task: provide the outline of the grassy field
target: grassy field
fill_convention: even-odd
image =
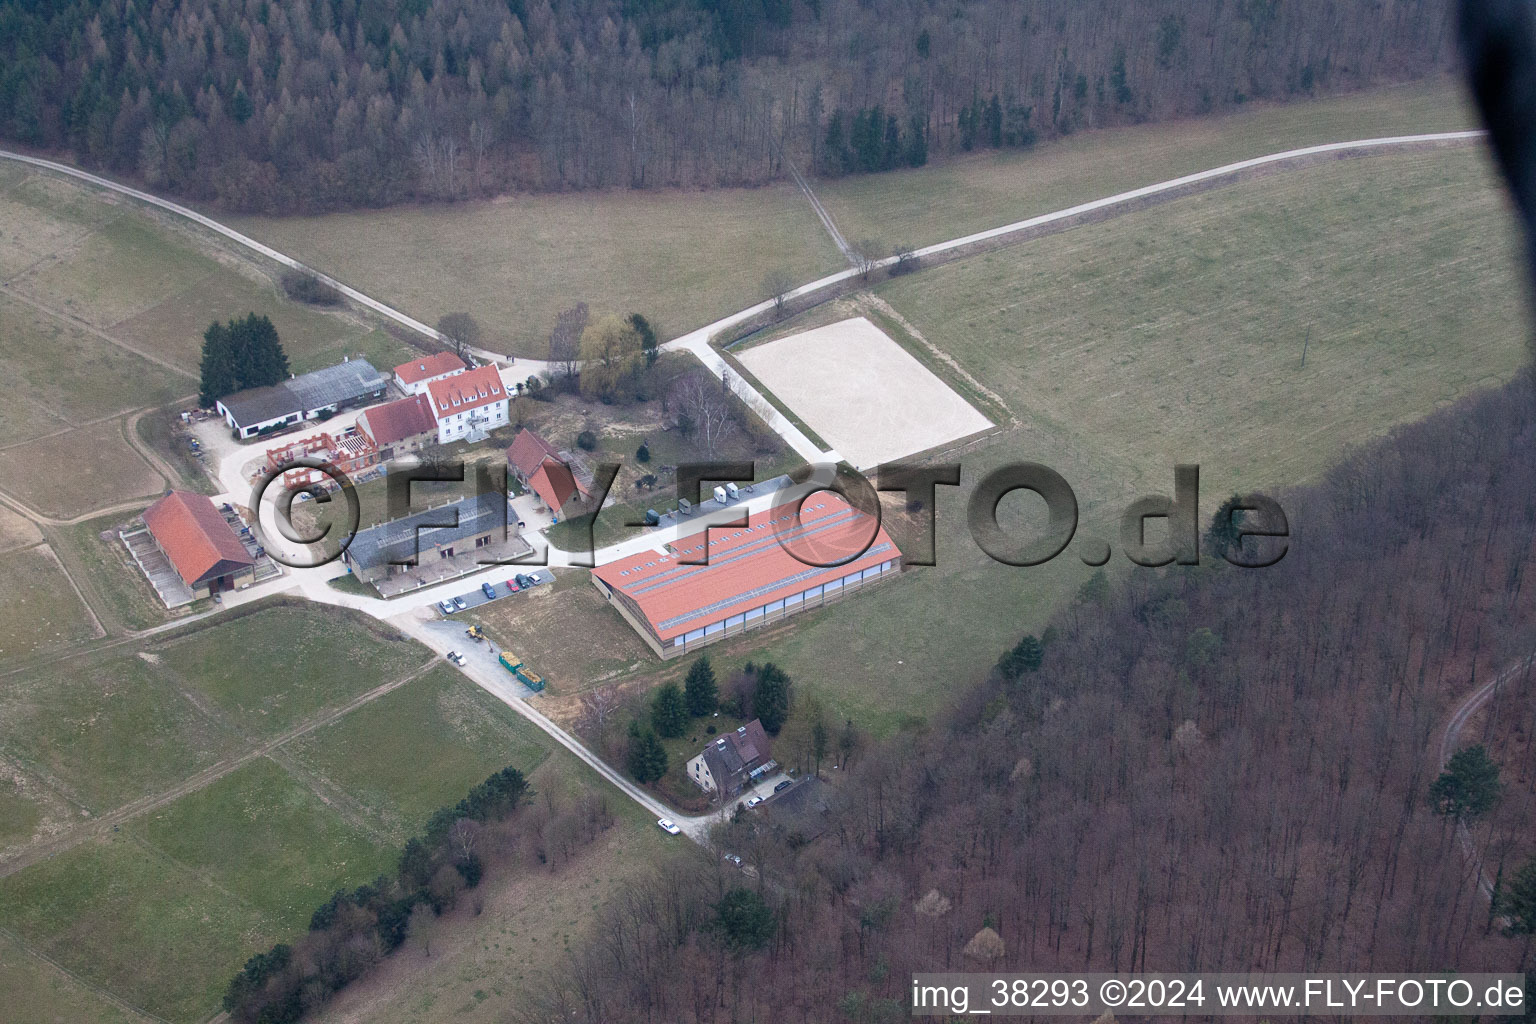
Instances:
[[[116,346],[72,322],[49,315],[0,290],[0,383],[0,392],[7,400],[0,404],[0,446],[6,446],[136,407],[159,405],[196,390],[195,380],[172,373],[132,352]]]
[[[125,442],[118,417],[133,409],[160,407],[195,393],[202,335],[209,322],[256,312],[272,317],[296,373],[363,355],[384,369],[406,359],[413,349],[352,311],[324,311],[288,300],[278,285],[276,269],[127,200],[43,173],[8,168],[0,184],[0,480],[5,491],[45,516],[67,519],[162,489],[163,482]]]
[[[1414,134],[1466,129],[1477,125],[1459,81],[1448,77],[1309,103],[1264,105],[1222,116],[1081,133],[1031,150],[978,153],[919,169],[816,183],[817,193],[846,237],[854,241],[872,238],[890,245],[920,246],[963,235],[1230,162],[1302,146],[1398,134]]]
[[[0,749],[92,812],[99,813],[167,788],[239,750],[244,744],[228,725],[205,714],[146,658],[132,654],[67,661],[8,681],[0,694]]]
[[[453,311],[469,311],[482,323],[487,348],[542,358],[558,311],[585,300],[594,311],[641,311],[669,338],[760,300],[764,274],[781,266],[796,280],[808,280],[845,265],[803,198],[790,184],[757,189],[704,192],[621,192],[507,197],[491,201],[335,214],[316,218],[236,218],[239,229],[427,322]]]
[[[158,657],[225,718],[249,736],[273,736],[326,708],[341,704],[366,691],[403,676],[426,661],[421,647],[386,628],[326,606],[283,606],[204,629],[167,647]]]
[[[253,951],[269,946],[283,934],[258,910],[127,833],[121,833],[76,848],[0,882],[0,926],[17,933],[27,945],[132,1005],[180,1024],[210,1017],[230,976]]]
[[[0,988],[7,996],[7,1020],[14,1024],[59,1024],[62,1020],[81,1024],[138,1024],[149,1019],[125,1010],[98,991],[44,960],[9,935],[0,932]]]
[[[49,527],[46,532],[49,543],[106,628],[115,632],[150,628],[170,620],[203,611],[210,603],[205,599],[171,613],[167,609],[116,535],[117,529],[130,523],[136,516],[136,512],[128,511],[65,526]]]
[[[69,519],[138,498],[151,498],[163,492],[167,482],[125,438],[123,421],[114,418],[0,450],[0,477],[11,494],[35,510],[52,518]]]
[[[117,829],[0,878],[0,981],[16,987],[0,1017],[77,1005],[80,1021],[123,1019],[93,988],[176,1023],[204,1020],[214,1012],[225,983],[250,954],[304,930],[312,910],[337,888],[359,885],[393,866],[399,845],[435,808],[458,799],[475,783],[510,763],[533,775],[536,790],[552,795],[596,784],[574,760],[551,767],[549,741],[526,721],[455,673],[440,666],[342,717],[131,817]],[[98,653],[7,678],[0,694],[0,840],[12,852],[32,837],[57,837],[74,821],[175,786],[210,765],[251,749],[253,731],[267,733],[427,662],[426,650],[344,614],[313,606],[277,606],[125,652]],[[619,810],[634,834],[645,816]],[[276,648],[284,660],[258,658]],[[52,968],[26,951],[56,960]]]
[[[289,743],[284,748],[306,772],[352,795],[366,811],[369,820],[401,842],[420,829],[434,810],[460,799],[469,788],[510,763],[530,775],[548,753],[543,741],[510,709],[466,680],[460,672],[442,664],[421,678],[353,712],[336,722]],[[431,772],[421,771],[421,765],[432,765]]]
[[[1524,361],[1529,320],[1523,305],[1511,216],[1482,150],[1464,148],[1334,163],[1239,185],[889,282],[878,291],[931,342],[1004,397],[1012,414],[1028,425],[1059,424],[1080,434],[1091,448],[1132,468],[1131,485],[1167,482],[1174,461],[1200,463],[1208,495],[1307,481],[1355,444],[1475,390],[1507,380]]]
[[[305,929],[314,909],[338,888],[372,878],[391,867],[398,852],[329,803],[274,762],[263,757],[168,806],[137,819],[131,827],[146,842],[259,910],[281,930],[291,932]]]
[[[0,554],[0,665],[26,656],[54,651],[63,652],[76,643],[100,635],[87,609],[71,586],[50,549],[41,545]]]
[[[0,554],[35,545],[43,540],[43,535],[33,522],[0,504]]]

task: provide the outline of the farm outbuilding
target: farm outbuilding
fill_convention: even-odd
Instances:
[[[875,519],[829,491],[810,496],[801,507],[792,501],[750,516],[746,526],[718,528],[674,542],[664,553],[650,552],[629,556],[593,569],[593,584],[661,658],[675,658],[721,639],[783,620],[798,612],[822,606],[881,580],[895,578],[901,567],[901,552]]]
[[[164,556],[195,599],[250,584],[255,579],[257,559],[247,548],[227,519],[206,496],[185,491],[173,490],[145,510],[142,519],[159,552]]]
[[[216,402],[217,411],[240,438],[249,438],[291,425],[376,401],[384,396],[390,384],[390,378],[382,374],[365,359],[354,359],[282,381],[272,386],[250,389],[229,395]]]

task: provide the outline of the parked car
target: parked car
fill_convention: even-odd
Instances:
[[[446,656],[448,660],[457,665],[462,667],[466,663],[467,659],[461,653],[454,651],[449,651]]]
[[[515,580],[519,588],[527,588],[535,585],[536,581],[528,576],[520,573],[515,575]]]
[[[518,592],[522,589],[515,580],[507,580],[506,585],[508,592],[514,594]]]
[[[775,785],[773,792],[777,793],[791,787],[793,784],[792,780],[786,779]]]
[[[738,855],[728,853],[724,855],[724,861],[731,864],[736,867],[742,867],[742,858]]]
[[[455,597],[452,599],[454,608],[461,611],[467,609],[468,605],[463,597]]]
[[[438,602],[439,609],[446,615],[452,615],[456,610],[451,600],[445,599]]]
[[[760,796],[753,795],[747,799],[746,806],[749,810],[755,808],[763,802],[763,800]]]
[[[492,584],[488,582],[483,582],[481,588],[483,592],[488,600],[494,600],[497,595]]]
[[[669,834],[675,836],[681,834],[681,830],[679,826],[669,819],[662,818],[657,821],[658,827]]]

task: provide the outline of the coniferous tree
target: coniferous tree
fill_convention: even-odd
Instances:
[[[635,729],[631,739],[628,763],[630,774],[641,783],[650,783],[658,780],[665,775],[668,767],[666,751],[656,734],[649,728]]]
[[[205,330],[200,367],[200,389],[199,402],[204,407],[210,407],[219,399],[239,389],[236,380],[232,346],[227,326],[215,321]]]
[[[650,714],[652,726],[661,737],[676,738],[682,736],[687,727],[688,709],[681,690],[673,683],[666,683],[657,690],[652,699]]]
[[[757,683],[752,702],[754,715],[760,720],[765,731],[772,735],[777,735],[787,719],[789,713],[791,680],[787,674],[772,663],[766,663],[757,670]]]
[[[685,696],[688,713],[695,717],[703,717],[714,713],[718,706],[718,684],[711,664],[707,656],[701,656],[690,668],[685,680]]]
[[[1430,791],[1431,802],[1441,814],[1459,821],[1471,821],[1485,816],[1497,803],[1502,791],[1498,766],[1488,755],[1484,746],[1479,744],[1459,750],[1448,761],[1445,769],[1432,785]]]

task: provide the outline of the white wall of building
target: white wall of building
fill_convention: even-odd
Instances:
[[[438,413],[438,443],[444,444],[464,438],[475,426],[488,431],[507,425],[509,421],[509,402],[505,397],[498,401],[469,409],[450,409],[447,413]]]

